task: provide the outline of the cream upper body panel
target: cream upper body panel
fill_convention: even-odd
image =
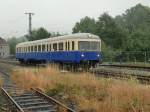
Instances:
[[[42,45],[52,44],[57,43],[57,44],[63,42],[61,43],[69,42],[71,45],[73,41],[75,42],[75,46],[74,50],[78,50],[78,42],[81,41],[93,41],[100,42],[101,45],[101,40],[98,36],[88,33],[76,33],[78,34],[74,34],[62,36],[50,38],[33,41],[30,41],[17,44],[16,48],[17,48],[21,47],[20,48],[33,46]],[[63,44],[63,45],[65,49],[65,44]]]
[[[74,34],[62,36],[50,38],[38,40],[34,41],[24,42],[17,44],[17,48],[19,46],[29,45],[34,44],[32,45],[44,43],[54,42],[67,40],[78,39],[88,39],[95,40],[93,39],[98,40],[99,40],[101,39],[97,36],[89,33],[76,33],[78,34]]]

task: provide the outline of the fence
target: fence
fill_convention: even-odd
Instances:
[[[110,52],[104,51],[106,52],[102,52],[103,58],[103,62],[108,62],[112,63],[114,62],[125,63],[123,62],[134,63],[132,62],[136,63],[139,62],[146,63],[150,63],[150,51],[108,51]]]

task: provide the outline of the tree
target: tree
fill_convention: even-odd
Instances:
[[[88,17],[86,17],[80,20],[80,22],[77,22],[74,27],[73,29],[73,33],[81,32],[86,33],[92,33],[97,35],[101,37],[101,38],[104,42],[105,43],[113,48],[118,48],[122,47],[122,42],[123,42],[122,40],[125,36],[123,31],[119,28],[115,21],[111,16],[106,13],[104,13],[104,14],[100,16],[98,21],[95,21],[95,19],[92,19]]]
[[[126,50],[131,51],[149,51],[150,49],[149,44],[150,46],[150,41],[149,36],[150,38],[150,33],[148,32],[146,33],[140,30],[137,30],[135,31],[128,37],[127,42]]]
[[[26,38],[30,41],[42,39],[49,38],[51,36],[51,32],[50,34],[46,29],[41,27],[42,28],[35,29],[32,31],[31,36],[27,35],[26,34]]]
[[[79,23],[78,21],[73,28],[72,31],[73,29],[73,33],[83,32],[84,33],[91,33],[95,34],[96,28],[96,23],[95,19],[93,19],[89,17],[85,16],[87,17],[82,18]]]
[[[150,45],[150,32],[149,34],[150,28],[150,8],[146,6],[140,5],[142,4],[137,4],[136,6],[131,8],[127,10],[126,11],[125,13],[120,16],[117,16],[115,19],[117,24],[125,31],[128,36],[126,43],[125,51],[126,50],[132,51],[131,50],[137,51],[135,50],[145,51],[150,50],[149,43]]]
[[[120,28],[116,23],[115,21],[109,14],[105,13],[103,14],[99,17],[99,18],[97,22],[97,27],[96,27],[97,29],[96,34],[100,36],[106,44],[112,48],[116,48],[119,49],[123,47],[123,40],[125,37],[125,35],[122,29],[120,29]]]
[[[9,45],[10,50],[10,54],[13,54],[14,55],[16,51],[16,46],[18,43],[27,41],[28,40],[24,37],[17,38],[15,37],[11,37],[13,38],[9,38],[7,41],[7,42]]]
[[[64,35],[59,33],[59,32],[50,32],[50,34],[51,36],[49,37],[54,37],[61,36]]]

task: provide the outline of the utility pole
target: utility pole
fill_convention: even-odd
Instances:
[[[32,15],[34,15],[34,13],[24,13],[28,15],[29,15],[29,37],[31,37],[32,29]]]

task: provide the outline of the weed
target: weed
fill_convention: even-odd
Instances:
[[[56,68],[50,67],[46,67],[48,68],[32,69],[22,69],[14,71],[12,78],[15,81],[17,85],[22,87],[25,89],[35,88],[39,88],[46,92],[47,94],[56,98],[57,99],[61,100],[61,102],[68,104],[74,103],[79,112],[125,112],[140,111],[149,112],[150,110],[150,105],[149,107],[150,101],[150,86],[146,85],[142,85],[133,79],[124,81],[124,80],[107,79],[95,77],[95,76],[88,73],[79,73],[79,75],[72,73],[66,73],[62,74],[56,66]]]

